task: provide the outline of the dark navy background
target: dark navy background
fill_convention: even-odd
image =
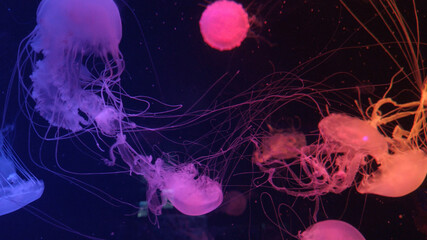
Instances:
[[[131,95],[145,95],[163,100],[168,103],[189,106],[202,96],[215,81],[225,74],[228,80],[236,72],[241,71],[226,89],[224,97],[238,94],[259,79],[275,71],[288,71],[321,53],[346,46],[358,46],[359,42],[374,43],[368,35],[362,31],[352,17],[335,1],[243,1],[250,15],[255,15],[263,25],[252,29],[254,37],[245,40],[240,48],[227,52],[218,52],[205,45],[199,31],[198,21],[207,2],[186,0],[168,1],[127,0],[137,16],[137,20],[122,2],[117,3],[122,14],[123,32],[121,47],[126,63],[126,72],[123,76],[122,85]],[[218,210],[201,217],[187,217],[173,209],[164,211],[158,218],[160,228],[152,224],[148,218],[137,218],[135,209],[116,202],[105,195],[98,197],[82,188],[87,184],[98,187],[116,198],[137,206],[139,201],[145,200],[145,180],[126,174],[90,175],[72,175],[79,181],[62,178],[39,168],[30,160],[30,156],[38,163],[41,159],[51,169],[61,172],[55,160],[55,142],[45,142],[41,157],[38,145],[42,142],[32,134],[29,138],[34,145],[28,149],[29,124],[27,119],[18,114],[17,89],[15,83],[7,117],[8,124],[14,121],[16,132],[11,141],[20,158],[34,174],[45,182],[45,192],[41,198],[25,209],[0,217],[0,240],[30,239],[85,239],[48,223],[48,215],[82,234],[107,239],[293,239],[279,230],[265,215],[276,221],[275,208],[281,203],[294,204],[295,199],[267,188],[251,188],[251,175],[233,175],[224,191],[238,190],[245,193],[249,205],[243,216],[231,217]],[[340,218],[358,228],[367,239],[419,240],[426,239],[427,209],[426,184],[417,191],[403,198],[388,198],[370,195],[365,196],[357,194],[353,187],[339,195],[330,194],[322,198],[322,204],[330,219]],[[365,99],[372,94],[382,95],[385,85],[397,70],[381,49],[357,49],[349,51],[340,51],[323,61],[313,62],[312,69],[302,76],[312,81],[321,81],[335,72],[349,72],[358,78],[346,77],[325,82],[334,88],[359,86],[366,91]],[[38,1],[32,0],[0,0],[0,85],[2,105],[15,62],[18,43],[36,26],[35,17]],[[96,154],[89,152],[77,141],[66,140],[59,143],[58,156],[60,165],[73,172],[101,172],[116,171],[120,169],[106,167]],[[308,110],[293,109],[295,115],[288,117],[301,119],[299,130],[308,133],[316,129],[318,119],[312,119]],[[314,203],[299,199],[293,207],[306,226],[310,225]],[[281,212],[281,217],[289,231],[294,234],[304,229],[296,215],[284,207]],[[366,21],[373,16],[367,1],[360,0],[352,6],[360,17]],[[165,151],[173,147],[154,134],[143,138]],[[199,136],[203,129],[195,127],[189,132],[169,133],[172,138]],[[426,16],[427,4],[420,0],[418,4],[422,29],[426,30],[427,25]],[[257,172],[257,168],[247,162],[242,164],[232,173]],[[373,24],[375,34],[389,40],[380,23]],[[199,108],[208,107],[214,99],[210,94],[200,101]],[[93,147],[93,141],[90,136],[80,136],[81,140]],[[398,1],[407,14],[411,16],[411,6]],[[274,204],[262,197],[263,192],[272,194]],[[357,115],[357,110],[343,106],[342,111]],[[136,21],[141,22],[144,38]],[[319,220],[325,219],[325,214],[319,214]],[[222,81],[216,91],[228,81]]]

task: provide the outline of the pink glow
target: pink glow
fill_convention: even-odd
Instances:
[[[230,50],[236,47],[240,46],[241,42],[246,38],[249,27],[249,22],[248,15],[241,5],[233,1],[227,1],[221,0],[213,3],[208,6],[203,13],[199,22],[201,33],[205,42],[211,47],[221,51]]]

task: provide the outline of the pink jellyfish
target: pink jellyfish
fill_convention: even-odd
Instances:
[[[240,3],[239,4],[233,1],[223,0],[219,0],[209,5],[203,13],[199,22],[201,33],[205,42],[211,47],[221,51],[230,50],[239,46],[246,37],[250,26],[248,15]]]
[[[207,176],[203,175],[199,176],[197,171],[193,164],[189,164],[181,166],[175,171],[166,172],[164,186],[162,190],[162,195],[168,199],[177,210],[187,215],[194,216],[202,215],[210,212],[217,208],[222,202],[223,196],[220,184]]]
[[[18,158],[8,142],[6,140],[0,131],[0,216],[13,212],[40,198],[44,190],[44,183],[36,178],[31,172],[29,172]]]
[[[148,183],[147,196],[148,207],[152,213],[159,216],[164,205],[166,206],[168,199],[174,207],[182,213],[187,215],[194,216],[202,215],[210,212],[219,207],[223,200],[223,195],[220,183],[212,179],[208,175],[199,174],[194,164],[166,164],[165,161],[159,158],[153,160],[152,156],[145,156],[138,154],[123,138],[118,141],[111,149],[112,153],[115,147],[124,161],[131,167],[131,171],[144,176]],[[114,160],[114,154],[110,157]]]
[[[286,132],[282,131],[263,138],[260,146],[255,149],[253,156],[253,160],[263,172],[268,175],[267,181],[271,184],[274,189],[281,191],[293,196],[302,197],[316,197],[330,193],[340,193],[351,186],[362,162],[365,155],[355,152],[349,148],[341,146],[338,141],[327,140],[323,143],[316,143],[307,145],[304,133],[294,131]],[[325,123],[324,118],[318,126],[323,126]]]
[[[105,102],[115,105],[120,105],[112,93],[112,88],[119,80],[124,68],[123,59],[118,47],[122,34],[120,14],[113,0],[65,0],[61,1],[49,0],[43,0],[40,4],[37,11],[37,26],[26,40],[28,41],[25,47],[31,46],[33,50],[24,49],[33,55],[23,60],[32,60],[33,72],[30,77],[33,83],[31,95],[36,103],[35,110],[52,125],[70,130],[74,132],[81,130],[83,126],[88,126],[95,123],[104,134],[112,134],[117,127],[121,117],[117,109],[120,106],[108,107]],[[22,57],[24,52],[20,52],[18,57]],[[99,64],[99,59],[103,64]]]
[[[303,232],[298,234],[299,240],[365,240],[362,234],[355,228],[351,225],[345,222],[337,220],[327,220],[318,222],[308,228]]]

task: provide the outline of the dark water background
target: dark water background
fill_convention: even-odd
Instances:
[[[219,100],[236,95],[266,75],[276,71],[289,71],[305,61],[327,51],[367,43],[374,43],[353,19],[336,1],[243,1],[250,15],[255,15],[260,22],[266,21],[263,26],[253,29],[255,37],[245,40],[240,48],[227,52],[218,52],[205,45],[199,31],[198,21],[207,3],[202,1],[128,0],[143,28],[144,39],[135,19],[123,3],[118,3],[122,15],[123,29],[123,38],[120,46],[126,62],[126,72],[123,77],[122,86],[132,95],[141,94],[161,99],[168,103],[189,106],[202,96],[215,81],[225,74],[228,80],[239,70],[239,73],[228,86],[222,81],[213,92],[226,88]],[[96,237],[110,239],[279,239],[293,239],[281,231],[265,215],[275,220],[275,208],[280,203],[293,204],[295,199],[267,188],[251,188],[251,175],[233,175],[258,170],[248,162],[239,164],[224,191],[236,190],[245,193],[249,205],[243,215],[236,217],[229,216],[220,211],[215,211],[205,216],[197,217],[187,217],[173,209],[167,210],[158,218],[160,229],[146,218],[137,218],[134,209],[121,205],[115,207],[103,200],[110,200],[105,194],[101,199],[82,189],[83,184],[76,184],[40,169],[30,161],[30,154],[37,162],[40,157],[53,170],[60,171],[54,157],[55,143],[44,143],[43,154],[38,156],[40,140],[31,134],[30,139],[35,145],[28,150],[29,121],[21,115],[15,120],[18,108],[16,99],[11,101],[8,122],[14,121],[16,129],[12,144],[20,157],[32,172],[45,182],[45,191],[42,197],[28,208],[0,217],[0,239],[84,239],[47,223],[29,212],[36,208],[79,232]],[[362,196],[352,188],[339,195],[330,194],[322,198],[324,209],[330,219],[339,218],[355,226],[368,239],[383,239],[406,240],[426,239],[427,209],[426,184],[417,191],[401,198],[388,198],[370,195]],[[357,78],[341,76],[325,82],[333,89],[357,86],[364,90],[362,96],[366,100],[369,96],[382,95],[391,76],[396,72],[396,68],[380,48],[368,49],[357,47],[353,50],[339,51],[331,56],[314,62],[307,69],[303,77],[312,81],[321,81],[335,72],[353,73]],[[38,1],[28,0],[0,0],[0,88],[4,102],[4,94],[15,64],[18,44],[35,26],[35,17]],[[78,180],[100,188],[115,197],[135,205],[145,199],[145,186],[142,179],[126,174],[74,176]],[[87,153],[80,143],[67,140],[59,144],[58,157],[62,166],[69,170],[77,172],[100,172],[112,171],[91,153]],[[299,119],[299,130],[309,134],[317,128],[318,116],[305,109],[291,108],[283,111],[291,119]],[[293,207],[306,226],[310,225],[314,205],[311,201],[299,199]],[[280,214],[288,230],[294,234],[304,229],[296,216],[285,208]],[[374,16],[366,1],[359,0],[351,7],[366,22]],[[206,129],[195,127],[168,134],[173,138],[198,136]],[[143,136],[148,142],[163,150],[174,149],[170,142],[165,143],[155,134]],[[421,30],[427,30],[426,5],[425,1],[419,1]],[[373,32],[387,42],[388,38],[383,25],[372,20]],[[413,23],[410,1],[398,1],[400,8],[408,17],[408,22]],[[208,107],[215,98],[209,94],[201,100],[199,108]],[[270,121],[277,126],[293,127],[291,123],[279,119]],[[274,203],[260,197],[263,192],[273,195]],[[357,115],[356,110],[343,105],[341,111]],[[81,136],[82,141],[92,144],[90,136]],[[355,93],[350,90],[344,94],[351,98]],[[335,112],[340,110],[340,105],[334,105]],[[319,219],[326,219],[325,214],[321,213]]]

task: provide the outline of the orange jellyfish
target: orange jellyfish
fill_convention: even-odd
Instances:
[[[398,7],[395,1],[371,2],[374,9],[393,37],[393,44],[401,51],[398,55],[391,52],[390,47],[385,44],[376,36],[370,30],[366,24],[355,15],[343,0],[339,0],[350,13],[373,38],[397,66],[399,69],[391,79],[389,87],[382,97],[376,102],[370,101],[370,105],[364,112],[368,123],[379,130],[384,134],[387,145],[386,151],[381,154],[374,155],[374,160],[379,166],[377,170],[371,173],[365,173],[362,181],[356,189],[361,193],[369,193],[392,197],[398,197],[406,195],[416,190],[423,182],[427,174],[427,156],[426,152],[427,116],[427,79],[424,68],[421,48],[419,24],[419,14],[414,1],[413,6],[413,14],[416,21],[416,32],[412,31]],[[419,95],[417,99],[410,97],[400,98],[390,96],[391,91],[399,81],[395,81],[400,75],[402,80],[408,80]],[[407,60],[401,64],[396,57],[401,55]],[[357,103],[361,112],[363,113],[361,106]],[[386,129],[394,129],[387,133]]]
[[[248,15],[240,3],[239,4],[233,1],[223,0],[219,0],[209,5],[203,13],[199,22],[201,33],[205,42],[211,47],[221,51],[235,49],[233,48],[239,47],[242,42],[246,37],[250,26]]]
[[[369,154],[380,166],[372,173],[361,173],[365,176],[356,189],[361,193],[370,193],[390,197],[398,197],[406,195],[417,189],[423,182],[426,174],[427,160],[427,156],[422,150],[403,147],[402,143],[398,145],[396,139],[387,137],[380,133],[372,121],[359,119],[342,114],[331,114],[319,123],[319,129],[322,136],[329,145],[331,141],[337,146],[334,151],[347,155],[354,154],[362,154],[363,157],[356,159],[348,159],[348,161],[359,161],[354,164],[362,166],[368,163],[367,158]]]
[[[345,222],[337,220],[326,220],[324,221],[318,222],[308,228],[303,232],[298,234],[298,238],[301,240],[365,240],[362,234],[355,228],[351,225]]]

